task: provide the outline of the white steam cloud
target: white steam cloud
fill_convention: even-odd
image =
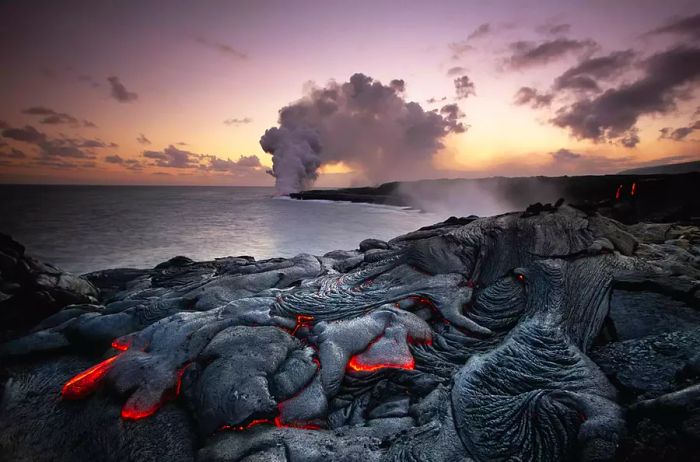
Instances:
[[[365,175],[372,182],[413,179],[425,176],[426,172],[432,171],[431,158],[443,145],[442,141],[447,134],[465,132],[465,125],[458,120],[462,115],[458,110],[426,111],[418,104],[404,100],[404,80],[392,80],[388,86],[358,72],[345,83],[330,82],[324,87],[311,87],[303,98],[281,109],[279,113],[279,126],[268,129],[261,138],[260,143],[264,151],[273,155],[273,168],[269,173],[276,178],[277,194],[287,194],[308,188],[316,181],[321,164],[342,162]]]

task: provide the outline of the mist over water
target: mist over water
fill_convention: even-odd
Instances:
[[[57,186],[15,186],[1,185],[0,190],[0,232],[7,233],[26,246],[28,253],[71,272],[81,273],[116,267],[148,268],[177,255],[184,255],[195,260],[207,260],[227,256],[250,255],[258,259],[277,257],[290,257],[303,252],[319,255],[332,250],[356,248],[361,240],[371,237],[387,240],[403,233],[443,220],[446,216],[391,207],[343,203],[307,201],[274,198],[274,188],[216,187]]]

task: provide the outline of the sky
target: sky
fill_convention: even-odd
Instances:
[[[4,0],[0,10],[0,183],[224,185],[269,186],[291,174],[291,187],[364,185],[397,179],[614,173],[635,166],[700,159],[700,9],[695,1],[423,1],[148,1],[66,1]],[[317,138],[298,149],[300,128],[313,130]],[[261,147],[261,137],[272,127],[281,128],[273,142]],[[334,110],[321,111],[330,98]]]

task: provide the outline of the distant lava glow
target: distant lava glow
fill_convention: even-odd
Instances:
[[[122,354],[120,353],[78,374],[65,383],[62,389],[61,394],[63,398],[75,400],[84,398],[94,391],[99,385],[103,378],[112,367],[112,363]]]

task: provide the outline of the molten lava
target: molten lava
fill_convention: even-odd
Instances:
[[[372,372],[383,369],[388,368],[411,370],[415,369],[415,361],[412,357],[404,363],[391,363],[369,364],[363,364],[357,355],[353,355],[348,363],[347,368],[349,370],[359,372]]]
[[[280,416],[276,416],[274,420],[275,427],[284,428],[292,428],[312,430],[318,430],[322,428],[317,425],[308,423],[294,422],[283,423]]]
[[[127,402],[122,409],[121,414],[122,419],[127,420],[137,420],[142,419],[148,417],[152,415],[161,407],[162,403],[159,402],[149,408],[141,409],[130,406]]]
[[[630,195],[633,196],[637,193],[636,192],[637,187],[636,182],[633,182],[632,186],[631,187]]]
[[[125,351],[129,349],[131,345],[131,339],[125,340],[121,339],[117,338],[119,339],[116,339],[112,342],[111,347],[117,350],[121,351]]]
[[[112,363],[122,354],[120,353],[78,374],[65,383],[62,389],[61,394],[63,398],[76,400],[85,398],[97,388],[104,377],[112,367]]]
[[[312,324],[314,320],[314,317],[309,315],[302,315],[300,314],[296,316],[296,324],[294,328],[290,334],[295,335],[300,328],[304,327],[308,328],[312,327]]]
[[[620,199],[622,189],[623,185],[621,184],[620,184],[617,189],[615,195],[615,199],[618,200]]]

